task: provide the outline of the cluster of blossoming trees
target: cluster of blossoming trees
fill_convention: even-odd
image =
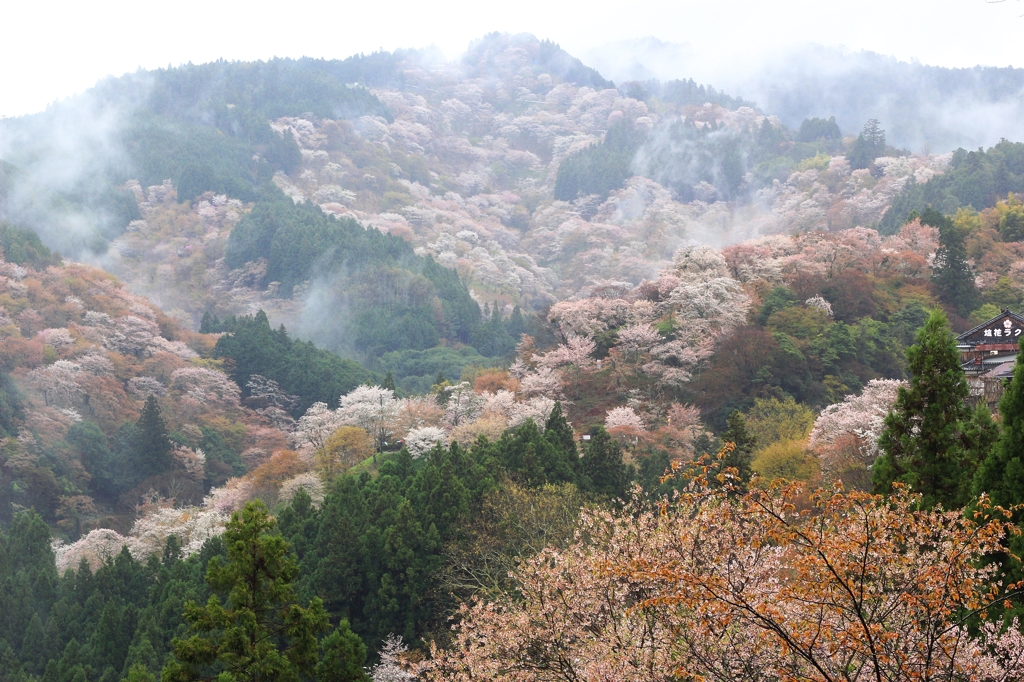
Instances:
[[[987,622],[971,635],[972,615],[1000,602],[1006,593],[989,581],[996,569],[981,558],[999,550],[1011,526],[997,521],[980,524],[958,512],[920,510],[905,489],[889,497],[831,491],[808,492],[796,486],[753,491],[737,497],[708,487],[706,479],[655,510],[636,508],[623,513],[597,512],[584,515],[580,540],[563,551],[543,551],[516,571],[516,597],[463,606],[452,649],[439,651],[420,668],[429,680],[568,680],[658,680],[674,674],[684,679],[929,680],[949,679],[1012,680],[1024,675],[1024,637],[1015,621],[1005,629]]]

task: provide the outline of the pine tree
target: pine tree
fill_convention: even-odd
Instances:
[[[358,635],[351,630],[348,620],[342,619],[335,631],[322,641],[320,660],[316,667],[316,679],[321,681],[342,682],[369,682],[369,677],[364,668],[367,653],[366,646]]]
[[[991,424],[978,419],[967,403],[968,389],[955,344],[945,314],[935,309],[917,334],[916,343],[907,350],[908,368],[911,374],[910,386],[899,390],[896,402],[885,420],[885,427],[879,441],[882,453],[872,466],[874,487],[877,493],[888,493],[894,482],[906,483],[922,495],[925,507],[940,504],[949,509],[962,507],[968,500],[977,450],[990,440]]]
[[[922,223],[939,229],[939,246],[934,259],[932,280],[938,290],[942,301],[956,310],[959,315],[966,316],[978,306],[979,299],[974,277],[967,262],[967,255],[964,232],[954,225],[952,220],[932,208],[928,208],[920,215]]]
[[[204,607],[189,601],[184,614],[194,635],[186,639],[176,639],[171,643],[175,659],[164,667],[162,682],[183,682],[210,678],[210,671],[221,671],[222,679],[261,681],[298,681],[300,676],[312,674],[318,659],[316,634],[327,628],[327,615],[319,598],[315,598],[306,609],[298,605],[293,584],[300,569],[284,538],[274,534],[275,522],[259,500],[248,503],[242,511],[234,514],[224,533],[227,556],[226,564],[215,556],[209,563],[206,579],[214,593]],[[217,595],[228,594],[225,605]]]
[[[382,384],[382,388],[388,389],[392,391],[397,391],[395,380],[393,376],[392,371],[389,369],[386,374],[386,376]]]
[[[150,395],[147,399],[141,415],[136,424],[136,436],[135,449],[136,465],[141,475],[150,476],[165,472],[170,465],[172,448],[165,423],[161,415],[156,398]]]

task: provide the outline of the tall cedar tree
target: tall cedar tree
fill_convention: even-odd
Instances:
[[[912,375],[909,388],[900,388],[895,405],[885,419],[885,427],[879,441],[882,453],[872,467],[875,492],[884,494],[889,492],[894,481],[907,484],[922,495],[925,507],[940,504],[948,510],[963,507],[969,499],[972,477],[977,464],[977,453],[991,441],[992,427],[991,421],[977,415],[967,404],[968,388],[954,341],[945,314],[935,309],[917,335],[916,344],[907,349],[908,368]]]
[[[633,472],[623,461],[621,445],[600,425],[591,435],[591,440],[587,443],[585,455],[582,460],[584,471],[594,492],[611,497],[624,498]]]
[[[853,169],[864,169],[869,167],[876,158],[884,155],[886,147],[886,139],[885,132],[881,129],[879,121],[875,119],[869,119],[846,155]]]
[[[136,424],[137,432],[135,447],[136,461],[139,471],[146,476],[157,475],[167,470],[171,463],[172,446],[168,436],[166,425],[161,415],[156,398],[152,395],[148,397],[140,417]]]
[[[966,316],[978,306],[979,298],[973,274],[967,262],[967,255],[964,232],[953,224],[952,220],[931,208],[927,208],[921,215],[921,223],[939,229],[939,247],[935,255],[932,278],[942,301],[956,310],[959,315]]]
[[[175,659],[164,668],[161,682],[189,682],[195,680],[296,681],[313,673],[318,660],[317,634],[328,628],[328,617],[320,599],[315,597],[306,609],[298,605],[293,583],[299,572],[298,563],[284,538],[274,534],[275,522],[261,501],[248,502],[243,510],[234,514],[224,534],[228,560],[225,565],[215,556],[209,563],[206,580],[214,592],[204,607],[189,601],[184,614],[194,635],[186,639],[175,639],[172,643]],[[223,605],[216,593],[228,593],[227,606]]]

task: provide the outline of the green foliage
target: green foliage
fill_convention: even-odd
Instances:
[[[886,141],[885,132],[881,129],[879,121],[875,119],[869,119],[856,140],[847,152],[846,157],[850,163],[850,167],[854,170],[868,168],[875,159],[886,154]]]
[[[313,278],[323,285],[323,305],[345,314],[319,317],[309,330],[312,337],[324,340],[330,349],[376,358],[385,353],[403,350],[425,350],[435,347],[443,339],[452,343],[478,343],[488,354],[505,355],[515,344],[501,318],[482,321],[479,307],[454,271],[438,265],[433,259],[416,256],[405,240],[361,225],[350,219],[338,219],[324,214],[316,204],[296,204],[279,193],[274,199],[258,203],[231,233],[226,250],[225,261],[233,269],[264,257],[268,260],[265,282],[278,281],[287,293],[297,284]]]
[[[762,448],[780,441],[798,441],[808,436],[815,422],[816,413],[806,406],[798,403],[789,395],[783,399],[775,398],[756,398],[753,406],[745,415],[746,424],[757,436],[758,446]]]
[[[468,451],[457,444],[432,450],[416,461],[405,451],[380,456],[378,476],[338,476],[319,508],[301,491],[277,515],[277,527],[261,504],[253,503],[234,516],[225,535],[208,541],[199,553],[183,560],[177,539],[169,539],[163,555],[140,564],[125,549],[92,573],[86,564],[57,578],[49,528],[41,517],[27,512],[15,516],[9,534],[0,534],[0,606],[6,615],[0,622],[0,640],[13,643],[10,656],[45,679],[71,679],[80,672],[88,679],[149,680],[171,653],[175,658],[164,671],[166,681],[225,675],[244,680],[243,671],[262,667],[264,678],[293,679],[299,669],[303,678],[364,681],[365,641],[375,648],[392,631],[409,641],[442,632],[454,606],[439,590],[437,579],[454,544],[463,542],[486,496],[512,478],[532,486],[564,483],[557,494],[575,496],[577,488],[621,497],[631,476],[616,442],[602,432],[596,435],[583,459],[578,454],[573,432],[559,406],[549,416],[543,432],[530,420],[492,444],[481,439]],[[94,428],[86,424],[77,430],[76,442],[90,443]],[[326,628],[327,616],[340,626],[318,643],[314,635]],[[577,496],[565,501],[578,508]],[[326,614],[316,607],[321,598]]]
[[[242,389],[246,398],[251,395],[248,384],[255,374],[277,382],[283,392],[297,397],[296,403],[291,406],[292,414],[297,417],[304,413],[313,402],[322,402],[336,406],[339,398],[372,376],[358,364],[316,347],[312,342],[291,339],[283,326],[276,331],[271,328],[267,316],[260,310],[256,315],[230,318],[224,322],[207,320],[208,329],[214,327],[229,332],[218,339],[213,355],[231,359],[230,375]]]
[[[24,407],[22,401],[22,394],[8,373],[0,371],[0,437],[17,435],[16,420],[22,419],[24,415]]]
[[[999,403],[999,412],[1002,417],[1000,436],[995,446],[986,455],[979,465],[973,484],[973,492],[976,496],[986,492],[994,504],[1007,507],[1024,503],[1024,364],[1014,367],[1014,374]]]
[[[1024,503],[1024,365],[1018,364],[1014,369],[1014,374],[999,403],[999,412],[1002,418],[999,436],[994,446],[986,450],[974,477],[972,492],[975,497],[986,493],[994,505],[1009,508]],[[1024,570],[1020,558],[1024,556],[1024,535],[1008,537],[1007,546],[1008,552],[997,558],[1001,563],[1007,585],[1024,579]],[[1020,616],[1022,612],[1021,606],[1015,606],[1010,615]],[[1024,525],[1018,519],[1017,526]]]
[[[186,639],[174,639],[173,646],[175,660],[165,667],[161,677],[164,682],[182,682],[209,678],[212,671],[221,680],[297,680],[313,672],[318,659],[317,633],[327,630],[327,615],[319,599],[313,599],[308,607],[300,607],[292,584],[298,575],[299,567],[285,540],[273,532],[275,524],[262,502],[249,502],[243,510],[233,515],[224,535],[227,552],[227,564],[214,557],[207,568],[207,581],[215,593],[203,607],[191,601],[186,605],[185,616],[194,634]],[[220,594],[228,595],[226,603],[221,602]]]
[[[724,443],[733,445],[732,449],[727,452],[724,458],[718,465],[718,469],[723,471],[727,468],[735,468],[741,485],[745,485],[749,482],[752,472],[751,465],[758,438],[748,430],[746,421],[742,413],[734,411],[727,420],[727,429],[719,436]]]
[[[803,441],[787,440],[780,440],[764,448],[758,450],[751,464],[751,469],[761,477],[769,481],[780,479],[795,481],[799,480],[808,481],[817,473],[816,459],[808,453]]]
[[[786,179],[795,161],[818,154],[819,148],[809,144],[794,160],[783,156],[791,147],[785,132],[765,119],[758,128],[739,130],[713,125],[699,127],[692,121],[675,121],[653,138],[638,158],[637,174],[650,178],[671,189],[680,201],[705,200],[747,201],[752,190],[764,185],[770,185],[774,179]]]
[[[932,280],[938,290],[942,301],[956,310],[958,314],[965,316],[977,307],[979,298],[973,274],[968,263],[964,232],[953,224],[952,220],[929,207],[921,215],[921,223],[939,228],[939,248],[936,253],[932,270]]]
[[[2,247],[4,260],[18,264],[41,270],[51,265],[58,265],[61,261],[60,256],[52,252],[44,245],[35,231],[17,227],[6,222],[0,220],[0,247]]]
[[[564,159],[559,166],[554,189],[554,199],[570,202],[582,196],[597,195],[605,199],[611,191],[622,187],[625,181],[634,174],[632,166],[636,152],[645,140],[645,134],[630,123],[619,123],[610,127],[602,142],[592,145]]]
[[[366,657],[366,646],[352,630],[348,621],[343,618],[338,626],[321,644],[320,660],[316,667],[316,679],[321,680],[329,680],[333,682],[368,682],[369,676],[364,668]]]
[[[920,213],[930,206],[945,214],[954,214],[958,208],[969,206],[978,211],[995,205],[997,201],[1011,192],[1018,193],[1024,191],[1024,143],[1003,140],[987,150],[969,151],[960,148],[954,153],[948,171],[921,184],[910,183],[894,200],[881,221],[879,228],[883,234],[891,234],[897,231],[913,211]]]
[[[473,366],[486,367],[492,362],[469,345],[456,348],[445,346],[421,350],[411,350],[395,351],[383,354],[376,362],[381,369],[393,374],[399,388],[406,392],[414,394],[424,394],[429,393],[439,374],[454,378],[460,377],[465,368]]]
[[[717,90],[710,85],[700,85],[691,79],[685,80],[673,80],[662,83],[656,80],[644,82],[642,86],[644,90],[664,102],[678,106],[699,105],[710,103],[719,105],[727,109],[734,110],[744,106],[753,107],[754,104],[739,97],[733,97]]]
[[[586,442],[585,451],[582,461],[583,473],[588,477],[591,488],[597,494],[613,498],[626,499],[628,486],[634,473],[623,461],[621,445],[601,426],[592,432],[590,441]]]
[[[895,405],[885,419],[885,428],[879,440],[882,453],[872,467],[872,480],[877,493],[887,493],[894,482],[904,483],[923,496],[923,504],[927,507],[940,504],[947,509],[961,508],[969,499],[972,475],[977,466],[980,452],[991,442],[990,429],[967,405],[968,387],[960,365],[959,356],[944,313],[935,310],[917,335],[917,343],[907,350],[908,364],[911,375],[909,388],[900,388]]]
[[[166,425],[160,413],[159,406],[155,397],[150,395],[147,399],[136,425],[136,438],[134,444],[134,457],[130,464],[132,471],[143,478],[161,473],[168,469],[171,463],[171,456],[172,446],[168,436]]]
[[[78,452],[81,463],[90,474],[90,488],[95,497],[115,500],[124,490],[124,485],[128,480],[125,469],[125,462],[111,450],[107,437],[97,424],[88,420],[84,420],[71,425],[65,440]]]
[[[804,120],[801,124],[798,132],[796,138],[800,142],[809,143],[821,140],[833,144],[842,140],[842,134],[834,115],[827,120],[822,118],[815,117]]]

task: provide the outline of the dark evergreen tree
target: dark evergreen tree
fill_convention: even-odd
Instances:
[[[318,597],[306,608],[298,605],[293,585],[300,569],[284,538],[274,533],[275,523],[261,501],[253,501],[232,516],[224,535],[228,558],[226,564],[215,557],[209,562],[206,580],[215,593],[204,607],[190,601],[184,613],[194,635],[173,641],[174,660],[164,667],[162,682],[183,682],[210,678],[217,670],[224,674],[223,679],[296,681],[314,671],[318,656],[316,635],[327,628],[327,615]],[[227,595],[225,604],[217,594]]]
[[[853,170],[868,168],[875,159],[885,154],[886,146],[886,139],[885,132],[881,128],[879,121],[875,119],[869,119],[860,134],[846,154]]]
[[[935,255],[932,273],[932,280],[939,292],[940,299],[955,310],[960,316],[966,316],[978,306],[979,297],[973,274],[968,264],[964,233],[953,224],[952,220],[929,207],[921,215],[922,223],[939,229],[939,247]]]
[[[719,465],[719,469],[733,468],[737,470],[741,484],[745,485],[749,482],[751,475],[751,464],[753,460],[753,454],[757,444],[757,439],[747,428],[745,419],[742,413],[734,410],[727,419],[727,429],[720,436],[723,443],[732,443],[734,447],[727,453]]]
[[[925,507],[939,504],[948,509],[960,508],[968,501],[979,449],[991,440],[991,427],[978,418],[967,404],[968,388],[954,340],[944,313],[935,309],[917,335],[917,342],[907,350],[908,369],[911,375],[909,388],[900,388],[896,402],[885,420],[885,427],[878,443],[882,452],[872,467],[872,480],[877,493],[887,493],[894,482],[903,482],[922,495]]]
[[[24,633],[24,637],[19,655],[19,659],[27,672],[34,674],[40,674],[45,668],[46,658],[44,644],[45,635],[41,619],[38,612],[32,614],[27,628]]]
[[[159,406],[155,397],[150,395],[147,399],[139,419],[136,423],[136,440],[134,445],[135,457],[134,468],[144,476],[150,476],[162,473],[170,467],[172,447],[164,420],[160,413]]]
[[[630,469],[623,461],[621,445],[601,426],[591,433],[591,439],[586,442],[584,455],[582,459],[583,469],[591,488],[600,495],[624,499],[627,493],[627,488],[632,477]]]
[[[358,635],[353,632],[347,619],[342,619],[337,628],[321,642],[320,660],[316,667],[316,679],[321,681],[342,682],[369,682],[369,676],[364,667],[366,660],[366,646]]]
[[[999,412],[1002,417],[1000,436],[994,447],[990,448],[978,468],[973,481],[973,493],[976,497],[986,492],[993,504],[1006,508],[1024,504],[1024,363],[1018,363],[1014,369],[1014,374],[999,403]],[[1009,584],[1024,580],[1024,567],[1020,559],[1024,554],[1024,534],[1007,538],[1008,552],[998,557],[1005,575],[1004,583]],[[1016,606],[1011,615],[1019,616],[1024,615],[1024,609]],[[1024,527],[1024,522],[1017,520],[1018,526]]]
[[[129,472],[125,471],[124,461],[110,449],[107,437],[97,424],[86,419],[73,424],[68,431],[66,440],[78,453],[82,464],[91,476],[90,487],[93,494],[102,498],[114,499],[124,490],[124,486],[130,479]]]
[[[573,429],[565,417],[560,400],[557,402],[546,420],[544,433],[545,439],[561,450],[571,462],[573,457],[579,457]]]

